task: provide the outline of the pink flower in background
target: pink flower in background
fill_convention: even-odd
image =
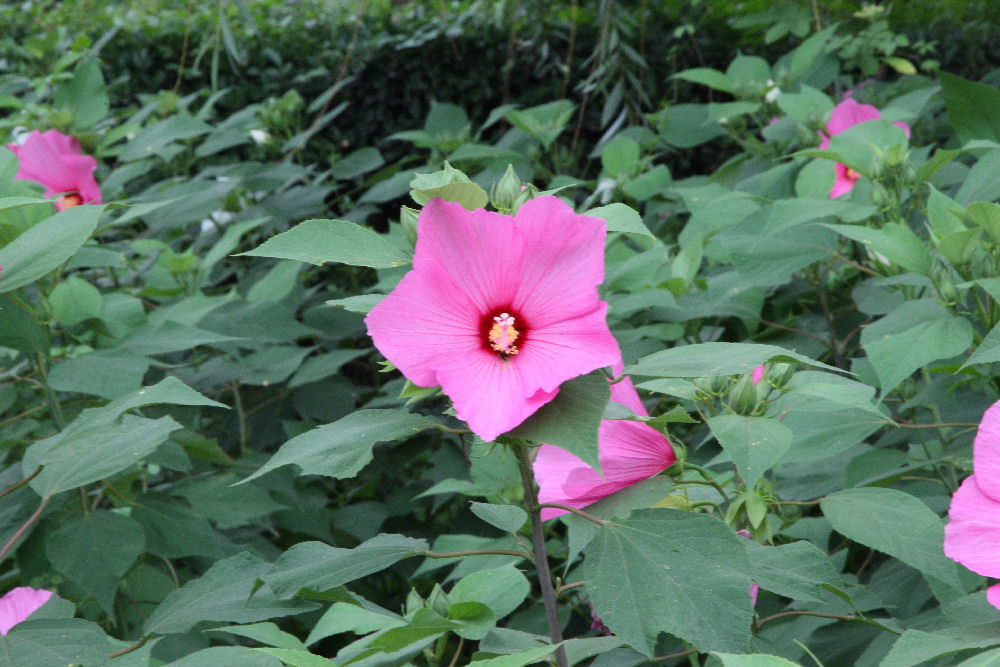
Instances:
[[[822,139],[819,149],[826,149],[829,145],[831,137],[861,123],[882,118],[880,112],[875,106],[859,103],[849,97],[834,107],[830,120],[826,126],[826,133],[819,133]],[[860,176],[858,172],[839,162],[835,166],[836,172],[835,181],[830,193],[830,198],[837,198],[850,191]],[[907,124],[895,121],[894,125],[903,129],[907,137],[911,135]]]
[[[620,361],[620,350],[606,323],[607,304],[599,299],[597,287],[604,279],[604,240],[607,227],[602,219],[579,215],[557,198],[545,195],[526,202],[514,217],[481,210],[469,211],[458,204],[433,198],[421,211],[413,267],[390,294],[370,312],[365,321],[376,348],[414,384],[424,387],[440,385],[453,402],[456,415],[484,440],[490,440],[515,427],[557,395],[561,382]]]
[[[765,368],[763,364],[755,368],[752,373],[752,380],[754,385],[758,385],[764,377]]]
[[[965,479],[952,498],[949,513],[950,520],[945,528],[944,551],[947,556],[975,572],[984,576],[1000,578],[1000,400],[989,408],[984,415],[974,441],[973,463],[974,473]],[[987,599],[994,606],[1000,609],[1000,584],[996,584],[987,589]]]
[[[44,186],[46,198],[60,195],[55,203],[59,210],[81,204],[102,203],[101,193],[93,175],[97,165],[95,157],[83,154],[79,142],[74,138],[52,129],[42,133],[36,130],[30,133],[22,145],[8,143],[8,147],[17,157],[21,166],[14,179],[34,181]]]
[[[667,438],[653,428],[641,422],[609,419],[601,422],[599,429],[599,457],[602,473],[598,472],[576,456],[560,448],[546,444],[540,447],[533,466],[539,489],[539,503],[555,503],[577,508],[582,508],[631,485],[657,474],[674,463],[676,456]],[[626,378],[611,386],[611,400],[627,407],[639,416],[648,416],[630,379]],[[542,508],[541,518],[545,520],[567,513],[564,509]]]
[[[26,619],[50,599],[52,592],[44,589],[34,589],[30,587],[17,587],[0,597],[0,635],[6,635],[9,630]]]

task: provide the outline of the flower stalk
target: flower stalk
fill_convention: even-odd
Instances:
[[[563,641],[561,626],[558,615],[557,596],[553,585],[545,547],[537,488],[535,482],[530,455],[529,445],[523,443],[512,443],[511,447],[518,462],[524,490],[524,502],[531,521],[534,560],[549,628],[549,635],[553,645]],[[561,645],[555,652],[556,664],[560,667],[568,667],[568,660],[564,649]]]

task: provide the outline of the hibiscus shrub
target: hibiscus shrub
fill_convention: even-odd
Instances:
[[[852,52],[863,39],[806,11],[743,22],[787,27],[793,47],[777,58],[735,53],[726,68],[693,67],[657,81],[693,94],[629,122],[627,112],[587,126],[587,87],[541,104],[502,105],[483,117],[457,103],[432,99],[423,125],[316,163],[315,144],[330,140],[342,109],[339,95],[307,101],[293,91],[222,112],[209,92],[120,98],[120,79],[82,39],[47,71],[0,75],[0,406],[0,665],[507,665],[986,665],[1000,660],[1000,391],[994,372],[1000,368],[1000,88],[950,74],[912,73],[893,51]],[[868,57],[882,58],[878,78],[869,77]]]

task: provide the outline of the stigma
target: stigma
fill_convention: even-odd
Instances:
[[[489,331],[488,336],[490,346],[505,361],[511,356],[518,354],[518,348],[515,344],[520,335],[519,331],[515,328],[515,317],[505,312],[503,312],[493,318],[493,324]]]

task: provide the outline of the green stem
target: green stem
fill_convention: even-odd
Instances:
[[[548,563],[536,486],[528,446],[518,443],[511,445],[519,464],[524,491],[524,499],[532,525],[532,539],[534,550],[534,560],[537,572],[551,640],[554,645],[563,642],[561,626],[558,615],[557,599]],[[564,648],[561,646],[555,650],[555,656],[558,667],[570,667]]]
[[[40,353],[36,357],[36,362],[42,378],[46,396],[46,400],[53,418],[56,423],[58,430],[61,431],[65,428],[66,423],[60,406],[48,382],[47,361]]]

